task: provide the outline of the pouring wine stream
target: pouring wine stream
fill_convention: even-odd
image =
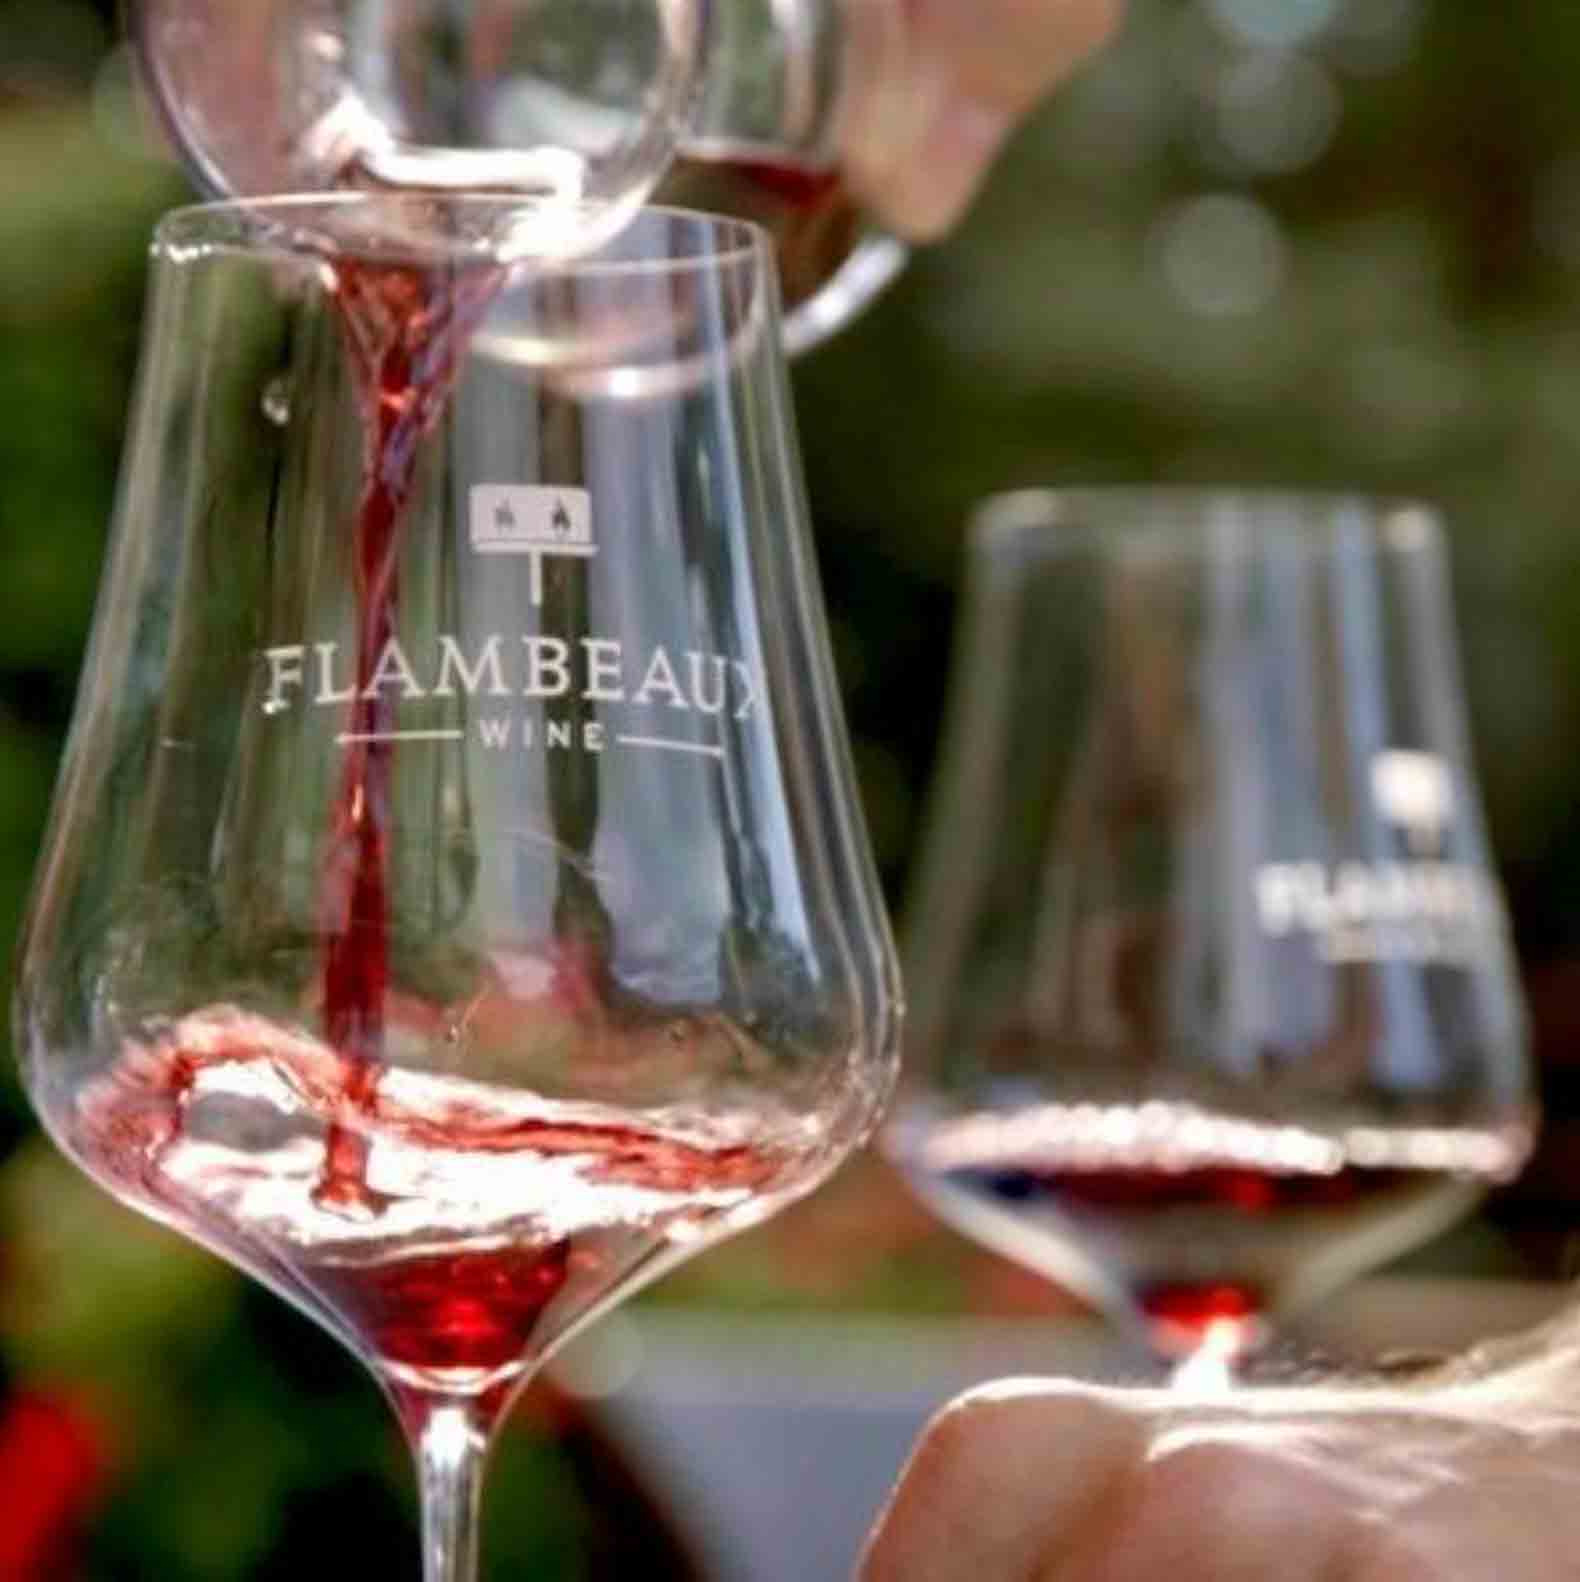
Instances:
[[[506,278],[501,267],[474,265],[454,269],[340,260],[331,266],[338,317],[350,355],[366,436],[363,483],[354,532],[358,607],[355,690],[345,731],[340,790],[330,816],[323,896],[323,1013],[326,1036],[347,1062],[345,1100],[353,1113],[365,1107],[377,1084],[383,1050],[383,1005],[389,978],[389,893],[386,842],[396,744],[394,702],[377,669],[396,628],[401,530],[424,440],[448,402],[470,336]],[[365,1140],[359,1129],[335,1121],[326,1140],[324,1176],[315,1199],[349,1213],[369,1210]]]

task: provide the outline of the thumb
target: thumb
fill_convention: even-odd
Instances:
[[[1122,1395],[1060,1382],[1012,1381],[973,1391],[945,1408],[926,1429],[872,1535],[859,1571],[860,1582],[978,1582],[1047,1574],[1061,1556],[1079,1552],[1089,1531],[1103,1525],[1122,1499],[1145,1451],[1144,1417],[1130,1409]]]
[[[843,128],[843,158],[854,191],[884,222],[914,240],[936,237],[953,225],[968,205],[1013,126],[1112,32],[1119,22],[1120,0],[856,0],[849,15],[857,79],[866,85]]]

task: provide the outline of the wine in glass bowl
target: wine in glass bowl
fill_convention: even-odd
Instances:
[[[665,1256],[705,1240],[710,1228],[746,1222],[801,1191],[828,1167],[827,1139],[816,1125],[775,1114],[698,1115],[669,1124],[633,1117],[615,1105],[546,1102],[486,1084],[392,1067],[226,1005],[183,1018],[155,1045],[131,1044],[103,1077],[81,1089],[62,1139],[74,1157],[107,1189],[283,1289],[350,1339],[417,1411],[433,1393],[490,1399],[514,1384],[566,1330]],[[653,1036],[680,1043],[673,1026]]]
[[[914,1185],[940,1216],[974,1238],[1140,1325],[1149,1344],[1165,1357],[1188,1359],[1205,1343],[1238,1354],[1265,1341],[1272,1315],[1302,1309],[1347,1279],[1418,1245],[1465,1216],[1488,1187],[1513,1178],[1528,1150],[1527,1128],[1517,1123],[1500,1130],[1358,1127],[1347,1137],[1217,1115],[1194,1106],[1152,1101],[1128,1105],[1052,1104],[1005,1116],[975,1115],[930,1120],[914,1108],[892,1137]]]
[[[976,533],[948,732],[907,939],[913,994],[913,1081],[886,1138],[922,1198],[966,1234],[1080,1292],[1171,1360],[1242,1355],[1268,1340],[1273,1322],[1443,1231],[1524,1164],[1533,1136],[1522,1021],[1502,904],[1487,858],[1465,733],[1438,530],[1426,510],[1346,499],[1105,491],[1008,496],[988,508]]]
[[[114,1195],[207,1245],[319,1318],[365,1360],[389,1392],[418,1454],[428,1582],[463,1582],[475,1572],[475,1517],[483,1454],[514,1392],[573,1329],[682,1258],[813,1189],[873,1125],[895,1070],[897,972],[851,783],[791,442],[771,254],[755,228],[677,211],[647,210],[605,245],[567,259],[534,245],[555,215],[509,198],[405,195],[255,201],[175,213],[158,230],[147,345],[114,543],[23,950],[15,1020],[28,1090],[61,1148]]]

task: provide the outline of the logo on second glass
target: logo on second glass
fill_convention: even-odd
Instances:
[[[1417,750],[1389,749],[1376,754],[1370,765],[1372,793],[1381,814],[1405,832],[1411,849],[1417,852],[1437,851],[1454,813],[1454,792],[1450,768],[1437,756]]]

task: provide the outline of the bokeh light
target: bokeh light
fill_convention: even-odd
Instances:
[[[1346,0],[1323,43],[1326,55],[1342,70],[1359,77],[1373,77],[1395,72],[1406,66],[1427,16],[1427,0]]]
[[[1212,318],[1253,314],[1267,308],[1279,292],[1287,269],[1287,250],[1278,221],[1266,207],[1249,198],[1231,194],[1211,194],[1191,199],[1164,213],[1154,241],[1163,278],[1178,301],[1192,313]]]
[[[1339,0],[1205,0],[1210,12],[1226,33],[1248,45],[1266,48],[1290,48],[1315,38],[1333,21],[1339,10]]]
[[[1216,129],[1221,144],[1247,171],[1265,174],[1290,174],[1316,161],[1328,149],[1340,121],[1341,97],[1329,74],[1316,60],[1301,54],[1260,50],[1225,72],[1218,87]]]

